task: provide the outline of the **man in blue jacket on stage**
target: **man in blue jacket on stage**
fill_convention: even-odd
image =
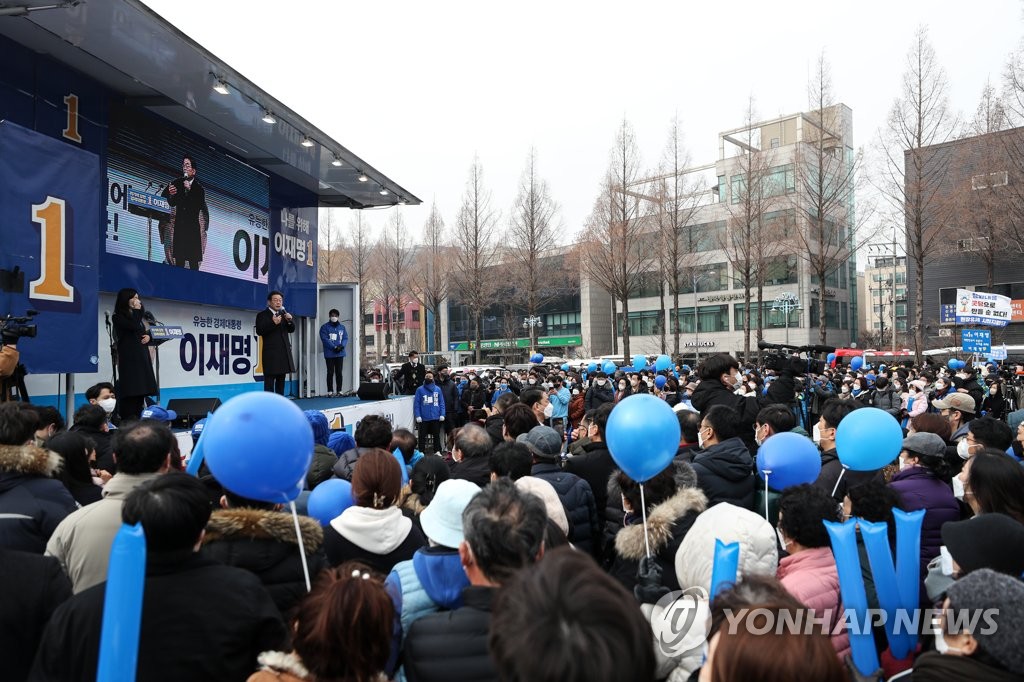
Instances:
[[[343,366],[348,340],[348,335],[345,326],[340,323],[340,312],[336,309],[330,309],[329,314],[329,321],[321,326],[319,333],[323,346],[323,351],[327,369],[327,397],[335,397],[334,384],[336,379],[339,395],[343,393]]]
[[[426,442],[426,435],[433,435],[433,453],[437,453],[440,449],[440,425],[445,419],[446,408],[443,393],[434,381],[434,376],[432,370],[427,370],[424,376],[423,384],[416,390],[414,398],[414,414],[418,432],[418,446],[420,451],[427,453]]]

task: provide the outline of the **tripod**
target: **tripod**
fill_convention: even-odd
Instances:
[[[0,402],[17,401],[26,402],[30,402],[30,398],[26,389],[25,378],[27,371],[24,365],[19,363],[12,374],[8,377],[3,378],[0,382],[0,389],[2,389],[2,394],[0,394]]]

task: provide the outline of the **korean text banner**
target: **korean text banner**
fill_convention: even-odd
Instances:
[[[0,316],[23,316],[30,307],[40,312],[32,321],[7,323],[24,332],[16,345],[29,373],[44,374],[77,372],[88,373],[97,371],[98,261],[101,173],[98,155],[8,122],[0,122],[0,269],[7,271],[0,293]],[[36,325],[36,337],[30,336],[31,325]]]
[[[1011,319],[1011,301],[1009,297],[996,294],[977,292],[964,289],[957,289],[956,296],[955,320],[956,324],[978,324],[1001,327],[1008,325]]]

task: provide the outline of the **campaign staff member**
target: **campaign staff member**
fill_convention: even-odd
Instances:
[[[336,309],[330,309],[329,314],[329,321],[321,326],[319,333],[322,342],[327,371],[327,397],[334,397],[334,381],[336,377],[339,396],[343,391],[343,363],[346,356],[346,349],[348,341],[348,335],[345,326],[340,323],[340,312]]]
[[[264,390],[284,395],[285,375],[295,371],[289,335],[296,330],[292,315],[285,310],[283,295],[280,291],[271,291],[267,298],[268,308],[257,314],[255,322],[256,333],[263,338],[261,363],[264,379]]]
[[[112,320],[117,353],[118,383],[117,389],[119,414],[123,421],[139,419],[145,404],[145,397],[157,393],[157,385],[148,344],[151,340],[147,323],[144,318],[145,312],[137,290],[130,288],[123,288],[117,294]]]
[[[184,155],[182,165],[183,177],[176,179],[169,184],[162,194],[174,210],[170,231],[172,264],[195,270],[199,270],[204,254],[206,243],[206,234],[209,227],[209,210],[205,200],[205,189],[195,177],[197,168],[192,157]]]

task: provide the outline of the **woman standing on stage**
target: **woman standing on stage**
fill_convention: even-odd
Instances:
[[[117,352],[118,382],[117,389],[118,411],[123,421],[139,419],[145,406],[145,397],[157,393],[157,385],[148,345],[151,339],[144,317],[144,310],[137,291],[130,288],[124,288],[118,292],[114,309],[113,322]]]

